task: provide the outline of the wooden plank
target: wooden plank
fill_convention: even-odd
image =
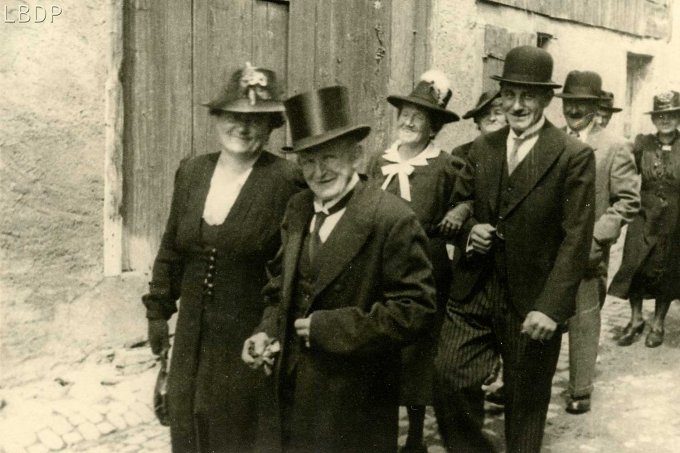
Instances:
[[[288,97],[314,88],[314,83],[316,60],[316,2],[307,2],[293,1],[290,5],[289,13],[288,66]]]
[[[419,77],[415,69],[415,43],[422,38],[418,32],[416,21],[416,11],[411,0],[393,0],[390,29],[391,37],[387,56],[390,64],[387,88],[387,94],[399,94],[408,93],[414,88],[414,80]],[[395,108],[386,111],[389,121],[389,129],[391,136],[395,136],[397,115]]]
[[[124,9],[122,0],[109,0],[110,36],[110,42],[107,58],[107,78],[105,88],[105,123],[106,127],[105,138],[104,218],[103,225],[104,241],[104,276],[111,276],[120,274],[122,270],[123,236],[123,219],[121,214],[123,203],[123,154],[124,114],[122,74],[124,47],[124,30],[123,25]]]

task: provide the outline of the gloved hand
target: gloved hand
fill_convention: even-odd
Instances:
[[[148,339],[151,349],[154,354],[159,355],[165,349],[169,349],[169,335],[168,322],[163,319],[148,319]]]

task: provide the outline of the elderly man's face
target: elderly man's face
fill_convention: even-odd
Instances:
[[[220,144],[225,151],[236,154],[243,154],[254,153],[262,150],[267,142],[272,129],[270,115],[265,113],[245,113],[223,112],[218,115],[216,123],[216,128]]]
[[[497,131],[506,125],[507,123],[502,106],[502,100],[499,98],[495,98],[492,102],[479,116],[474,119],[482,135]]]
[[[501,96],[503,109],[508,123],[515,133],[520,134],[539,121],[542,115],[544,110],[549,104],[552,98],[552,90],[543,87],[522,85],[518,85],[510,83],[501,83]]]
[[[594,118],[598,109],[598,100],[586,99],[563,99],[563,113],[566,121],[569,128],[575,131],[580,131],[587,127]]]
[[[304,178],[316,197],[323,202],[329,201],[343,193],[349,184],[356,170],[356,163],[358,156],[358,145],[354,140],[346,139],[335,139],[321,145],[313,150],[299,152],[298,159]]]

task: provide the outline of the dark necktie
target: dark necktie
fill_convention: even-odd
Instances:
[[[345,208],[353,193],[352,189],[334,205],[327,209],[327,213],[322,211],[315,211],[315,217],[314,224],[309,243],[309,254],[310,262],[313,262],[322,244],[319,232],[327,217]]]

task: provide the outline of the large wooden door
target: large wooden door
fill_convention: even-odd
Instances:
[[[210,117],[201,103],[212,99],[231,72],[247,62],[275,70],[280,77],[285,94],[289,96],[314,88],[343,83],[349,88],[353,112],[357,122],[371,125],[372,133],[363,144],[367,154],[381,152],[390,141],[396,111],[384,100],[389,93],[408,93],[430,60],[427,32],[429,24],[429,1],[401,0],[178,0],[127,0],[125,4],[125,48],[124,67],[125,119],[123,169],[123,270],[147,270],[158,248],[169,208],[175,171],[181,158],[216,151],[217,145]],[[273,132],[268,149],[276,153],[287,142],[286,127]]]

